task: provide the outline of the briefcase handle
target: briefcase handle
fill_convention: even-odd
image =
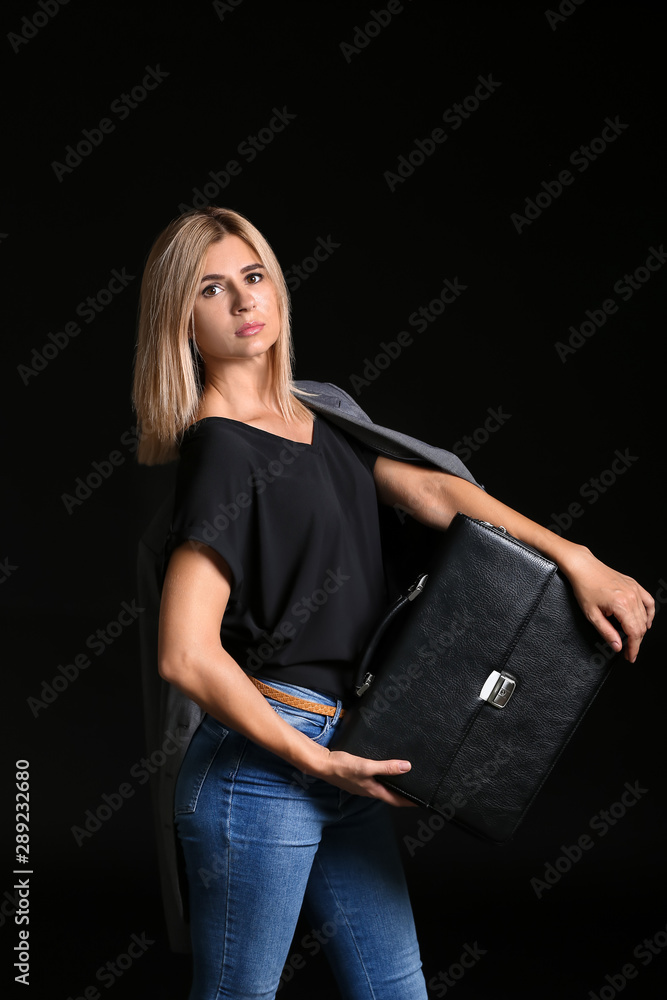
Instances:
[[[401,594],[386,612],[374,631],[366,646],[358,667],[355,679],[355,693],[359,698],[365,693],[375,678],[369,667],[378,646],[389,626],[406,606],[410,602],[417,598],[423,591],[428,578],[428,574],[420,574],[415,581],[404,594]],[[477,522],[511,537],[504,526],[495,526],[489,522],[472,518],[468,519]],[[456,517],[467,517],[459,512]]]
[[[367,644],[358,667],[355,682],[355,692],[358,697],[362,696],[374,680],[374,676],[368,669],[379,643],[390,625],[405,607],[422,593],[428,578],[428,574],[420,574],[415,581],[404,594],[401,594],[386,612]]]

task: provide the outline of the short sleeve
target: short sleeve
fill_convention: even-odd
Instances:
[[[248,460],[240,443],[231,436],[224,434],[224,429],[213,423],[204,423],[186,436],[181,446],[172,517],[167,543],[167,558],[176,546],[187,540],[197,541],[213,548],[227,563],[233,576],[232,596],[238,599],[243,588],[244,577],[243,570],[252,543],[251,518],[248,514],[254,499],[247,468]]]
[[[352,435],[346,432],[343,432],[346,439],[354,452],[371,474],[373,474],[375,463],[378,456],[378,452],[360,441]]]

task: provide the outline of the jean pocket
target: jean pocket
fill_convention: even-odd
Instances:
[[[328,730],[331,723],[331,718],[269,699],[268,700],[273,708],[289,725],[308,736],[311,740],[318,741]]]
[[[191,814],[195,812],[202,787],[212,765],[229,731],[216,720],[205,716],[190,742],[177,779],[175,792],[174,815]]]

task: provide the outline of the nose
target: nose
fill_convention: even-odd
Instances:
[[[251,287],[243,285],[239,288],[235,298],[234,307],[236,312],[247,311],[251,311],[255,306],[255,302],[253,290]]]

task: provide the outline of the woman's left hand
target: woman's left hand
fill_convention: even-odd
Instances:
[[[586,548],[577,546],[577,551],[560,567],[570,581],[579,604],[588,619],[614,651],[620,651],[623,645],[620,634],[608,619],[613,614],[627,636],[624,652],[625,659],[634,664],[642,639],[654,619],[655,605],[653,597],[633,579],[612,569],[600,561]]]
[[[608,618],[614,615],[627,637],[624,653],[626,659],[634,664],[642,640],[654,617],[655,603],[651,595],[634,580],[610,568],[595,557],[587,547],[571,542],[524,516],[464,479],[436,469],[413,466],[380,455],[373,469],[379,500],[408,512],[417,520],[430,527],[446,530],[457,512],[497,525],[503,525],[509,534],[541,552],[554,561],[569,580],[582,610],[612,649],[619,652],[623,645],[621,637]]]

